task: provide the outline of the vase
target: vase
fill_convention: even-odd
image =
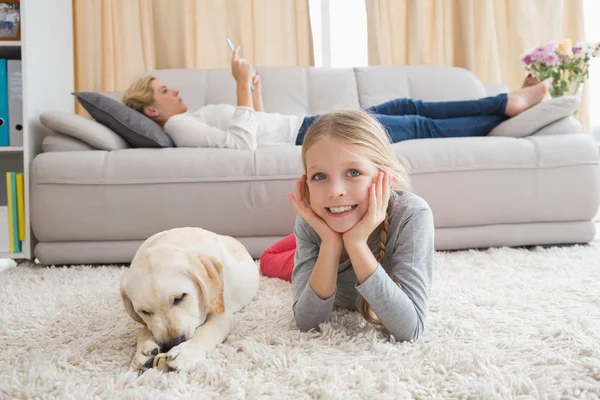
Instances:
[[[584,86],[583,82],[575,82],[569,85],[568,85],[566,89],[558,87],[551,87],[549,93],[549,98],[555,98],[565,96],[574,96],[578,97],[581,102],[582,98],[583,86]],[[573,113],[573,117],[578,118],[579,107]]]
[[[581,98],[583,90],[583,86],[584,86],[583,82],[573,82],[565,88],[558,87],[554,86],[551,87],[549,93],[550,97],[553,98],[564,96],[575,96]]]
[[[569,91],[569,95],[578,97],[581,99],[584,84],[579,82],[572,85]]]

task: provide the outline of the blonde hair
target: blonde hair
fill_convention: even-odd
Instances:
[[[152,81],[156,79],[154,76],[145,76],[134,82],[124,93],[122,100],[123,104],[143,114],[144,109],[154,103],[154,91],[151,85]]]
[[[303,141],[301,154],[304,171],[307,171],[306,158],[307,151],[319,140],[324,137],[334,138],[348,144],[354,145],[360,148],[370,162],[380,170],[387,171],[395,179],[396,187],[406,190],[410,190],[409,173],[397,159],[392,152],[390,137],[382,125],[374,118],[366,112],[361,110],[338,110],[322,115],[313,122],[306,133]],[[389,214],[391,210],[391,202],[390,202],[380,231],[379,250],[376,256],[378,262],[383,265],[389,225]],[[371,323],[381,325],[381,323],[366,300],[360,294],[358,308],[365,320]],[[399,282],[395,279],[393,280],[400,286]]]

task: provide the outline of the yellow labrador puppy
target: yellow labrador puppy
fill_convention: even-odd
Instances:
[[[121,294],[125,309],[131,318],[144,326],[138,334],[137,350],[131,365],[137,369],[151,368],[155,355],[165,352],[168,369],[184,371],[193,370],[202,359],[206,352],[225,340],[233,326],[235,313],[251,301],[257,293],[259,284],[259,270],[246,248],[234,238],[217,234],[200,228],[186,227],[163,231],[148,238],[137,251],[128,270],[123,273],[120,280]]]

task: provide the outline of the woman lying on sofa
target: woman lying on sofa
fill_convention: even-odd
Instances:
[[[260,77],[253,73],[253,68],[245,59],[238,57],[239,46],[233,53],[231,62],[232,74],[237,84],[237,107],[227,104],[211,104],[190,112],[179,96],[179,91],[168,87],[151,76],[143,77],[132,84],[124,93],[123,104],[144,114],[158,123],[171,138],[177,147],[213,147],[251,150],[267,145],[301,145],[306,131],[318,116],[288,115],[263,112]],[[546,95],[551,83],[550,79],[540,82],[530,77],[525,80],[522,88],[507,94],[503,93],[496,96],[464,101],[426,102],[404,98],[398,98],[366,109],[385,127],[393,143],[411,139],[484,136],[502,122],[541,102]],[[255,91],[250,90],[253,84]]]
[[[179,147],[215,147],[251,150],[264,145],[277,144],[302,145],[305,133],[318,116],[298,116],[264,112],[260,77],[252,72],[252,66],[238,55],[239,48],[234,52],[231,64],[232,74],[237,84],[237,107],[226,104],[210,104],[189,113],[177,90],[169,88],[152,76],[141,78],[131,85],[124,94],[122,103],[156,121]],[[495,126],[537,104],[545,97],[551,82],[547,80],[540,83],[535,77],[527,76],[521,89],[505,94],[469,101],[425,102],[400,98],[365,109],[385,127],[393,143],[411,139],[477,136],[487,135]],[[261,258],[260,267],[263,275],[291,281],[297,242],[293,233],[267,248]],[[251,92],[251,84],[255,90]]]

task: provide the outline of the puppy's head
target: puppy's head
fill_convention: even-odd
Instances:
[[[193,336],[197,327],[205,323],[209,313],[221,313],[225,311],[223,297],[223,269],[221,263],[211,257],[205,257],[201,253],[182,249],[169,244],[159,244],[145,250],[121,277],[121,294],[125,309],[132,319],[147,326],[164,352]]]

